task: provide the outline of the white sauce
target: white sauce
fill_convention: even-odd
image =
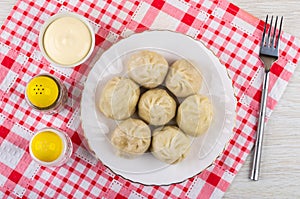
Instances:
[[[43,40],[44,44],[44,48],[48,56],[55,62],[59,64],[65,65],[69,65],[74,64],[78,62],[84,58],[88,53],[91,47],[92,43],[91,33],[88,28],[83,22],[76,18],[72,17],[61,17],[50,24],[46,30],[44,36]]]

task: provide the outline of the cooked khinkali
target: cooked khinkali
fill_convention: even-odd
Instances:
[[[187,97],[182,103],[181,103],[178,109],[177,116],[176,120],[179,127],[187,134],[191,136],[199,136],[208,130],[209,127],[212,121],[213,112],[213,108],[212,104],[209,99],[205,96],[203,95],[198,94]]]
[[[161,89],[151,89],[146,92],[142,95],[138,104],[138,113],[140,117],[148,123],[152,125],[163,125],[167,123],[175,116],[176,112],[176,102],[165,90]]]
[[[118,155],[128,158],[132,158],[142,154],[147,151],[150,145],[151,141],[151,131],[149,127],[142,120],[130,118],[120,123],[112,133],[111,138],[111,143],[117,150]]]
[[[154,88],[161,84],[164,80],[169,68],[168,63],[165,58],[161,55],[155,52],[144,50],[146,51],[141,51],[132,55],[129,59],[128,64],[127,62],[128,68],[128,76],[141,85],[147,88]]]
[[[115,77],[108,81],[104,87],[101,94],[98,106],[101,112],[107,117],[118,120],[122,120],[128,118],[135,112],[140,93],[140,88],[135,82],[128,78]]]
[[[195,94],[198,92],[201,87],[202,82],[202,78],[199,72],[189,61],[182,59],[178,60],[172,64],[169,70],[168,74],[166,78],[166,86],[172,93],[178,97],[186,97],[190,95]]]
[[[189,151],[190,147],[190,141],[189,137],[184,134],[180,129],[174,126],[166,126],[162,129],[158,129],[154,130],[153,137],[152,136],[151,150],[152,154],[158,159],[167,163],[172,164],[177,163],[183,160],[187,155]]]

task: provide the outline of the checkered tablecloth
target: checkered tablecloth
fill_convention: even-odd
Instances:
[[[18,197],[31,198],[162,198],[218,198],[222,197],[242,165],[253,146],[260,99],[263,73],[263,68],[258,56],[260,39],[262,34],[263,22],[252,16],[233,4],[223,0],[122,0],[92,1],[74,0],[69,1],[57,0],[39,0],[35,1],[19,0],[13,8],[0,30],[0,169],[0,198],[14,198]],[[237,119],[233,137],[224,151],[214,164],[196,176],[180,183],[167,186],[147,186],[131,182],[113,173],[99,161],[89,154],[82,142],[80,122],[80,101],[83,85],[90,70],[95,62],[104,51],[120,39],[137,32],[141,32],[150,29],[165,29],[183,33],[203,42],[209,49],[213,51],[227,69],[238,101],[237,108]],[[91,58],[80,66],[71,69],[55,68],[44,59],[38,46],[38,37],[39,31],[44,21],[52,15],[64,11],[70,11],[75,12],[86,17],[93,26],[96,34],[96,48]],[[30,158],[28,150],[29,141],[35,131],[48,126],[57,128],[68,133],[72,140],[74,147],[74,153],[70,161],[64,166],[53,169],[41,167]],[[43,114],[30,109],[26,103],[24,97],[25,86],[30,78],[44,72],[51,73],[61,79],[68,89],[69,100],[64,110],[55,115]],[[271,113],[282,94],[295,68],[300,55],[300,41],[286,33],[282,33],[279,59],[271,69],[269,97],[266,117],[270,117]]]

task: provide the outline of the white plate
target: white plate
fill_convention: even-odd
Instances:
[[[90,148],[101,161],[114,172],[129,180],[148,185],[165,185],[180,182],[194,176],[212,164],[217,157],[221,154],[233,134],[233,129],[235,122],[235,117],[236,99],[233,92],[232,83],[228,76],[225,68],[213,54],[201,43],[189,37],[182,34],[168,31],[149,31],[132,35],[116,43],[103,54],[92,69],[89,74],[83,90],[81,105],[81,113],[82,125],[86,139]],[[204,81],[204,85],[200,92],[210,97],[214,107],[214,117],[211,126],[206,134],[193,140],[190,152],[186,159],[179,163],[174,165],[168,165],[156,159],[151,153],[147,153],[135,159],[126,159],[115,155],[114,151],[107,137],[108,133],[112,131],[116,126],[116,122],[107,118],[99,111],[96,105],[103,87],[108,80],[114,76],[122,76],[126,73],[125,62],[132,53],[145,49],[155,51],[163,55],[167,60],[170,63],[180,58],[184,58],[193,62],[201,71]]]

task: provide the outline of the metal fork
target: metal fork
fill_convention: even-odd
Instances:
[[[264,124],[266,109],[268,91],[269,81],[269,77],[270,69],[274,61],[278,60],[279,52],[279,43],[282,25],[283,17],[281,17],[280,23],[279,30],[276,37],[276,31],[278,16],[276,16],[275,23],[275,27],[273,27],[273,33],[271,34],[272,30],[273,16],[271,18],[269,30],[267,26],[268,20],[268,14],[265,21],[263,34],[261,42],[260,50],[259,55],[264,65],[265,70],[263,83],[262,88],[262,92],[258,124],[254,152],[252,168],[250,179],[257,181],[259,178],[259,174],[261,157],[262,147],[264,128]]]

